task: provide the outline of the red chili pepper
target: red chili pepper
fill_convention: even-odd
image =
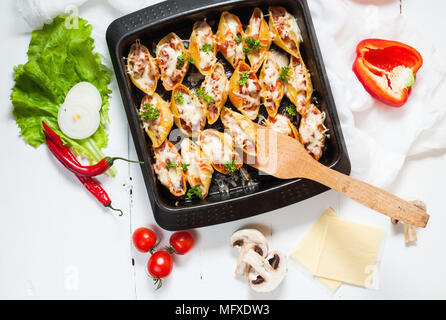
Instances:
[[[109,208],[115,211],[119,211],[121,217],[123,214],[122,210],[113,208],[111,204],[111,200],[103,187],[99,183],[96,179],[78,174],[74,174],[89,192],[99,200],[104,206]],[[46,137],[47,145],[51,148],[57,148],[61,150],[65,155],[68,158],[72,161],[80,165],[79,161],[77,159],[68,147],[65,146],[59,136],[44,122],[42,122],[44,129],[44,133]]]
[[[416,73],[423,64],[423,60],[419,52],[415,49],[401,42],[377,39],[367,39],[360,42],[357,47],[357,57],[353,65],[353,70],[364,87],[372,96],[381,101],[392,106],[397,107],[402,106],[407,100],[411,90],[412,85],[415,83]]]
[[[134,163],[142,163],[139,161],[134,161],[119,157],[106,157],[99,161],[97,164],[89,166],[84,166],[79,163],[75,157],[70,157],[66,151],[66,149],[62,149],[57,147],[50,147],[51,151],[66,168],[76,174],[92,177],[105,173],[113,164],[115,160],[122,160]],[[48,132],[49,139],[53,139],[55,137],[60,140],[60,137],[53,131],[43,122],[42,123],[44,127],[44,132]],[[52,132],[47,131],[51,130]]]

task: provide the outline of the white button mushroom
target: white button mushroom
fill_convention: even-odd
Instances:
[[[268,253],[268,245],[267,240],[263,234],[257,230],[253,229],[244,229],[235,232],[231,237],[230,242],[232,247],[239,248],[240,251],[235,272],[238,275],[247,276],[250,267],[246,263],[242,261],[243,256],[249,251],[251,251],[260,258],[265,258]]]
[[[256,292],[263,293],[271,292],[278,287],[284,278],[287,272],[287,259],[285,255],[278,251],[271,251],[265,259],[251,250],[249,250],[242,258],[243,261],[251,266],[248,276],[248,281],[251,288]]]

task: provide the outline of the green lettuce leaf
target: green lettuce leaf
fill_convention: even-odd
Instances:
[[[108,144],[108,135],[104,129],[109,122],[108,109],[110,91],[108,87],[112,76],[101,63],[100,55],[94,52],[94,40],[90,37],[92,28],[87,21],[79,18],[78,28],[67,28],[65,24],[67,16],[60,16],[55,18],[51,24],[47,24],[41,29],[33,31],[32,36],[27,54],[28,60],[25,64],[14,67],[14,74],[15,85],[12,90],[11,99],[13,106],[13,114],[20,129],[21,136],[31,145],[36,147],[45,142],[41,122],[45,121],[77,155],[82,155],[88,158],[92,164],[98,161],[105,155],[100,150]],[[68,137],[60,131],[57,121],[58,110],[72,86],[82,81],[87,81],[96,86],[102,97],[101,119],[99,128],[89,139],[75,140]],[[115,175],[114,169],[109,171],[110,174]]]

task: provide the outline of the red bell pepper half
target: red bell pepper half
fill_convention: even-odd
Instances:
[[[415,82],[416,73],[423,64],[423,60],[419,52],[415,49],[405,44],[396,41],[392,41],[377,39],[365,39],[358,44],[357,49],[357,57],[353,65],[353,70],[364,87],[372,96],[386,104],[396,107],[402,106],[407,100],[412,86]]]

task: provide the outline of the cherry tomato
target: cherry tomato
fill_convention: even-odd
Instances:
[[[151,230],[147,228],[142,227],[135,230],[132,237],[133,243],[136,249],[141,252],[146,253],[152,250],[157,244],[157,237],[155,233]]]
[[[168,252],[164,251],[157,251],[152,255],[148,261],[147,268],[149,274],[153,277],[154,283],[157,287],[158,290],[162,285],[162,279],[166,277],[171,273],[173,266],[172,257]]]
[[[174,252],[178,254],[184,254],[186,253],[193,247],[194,243],[194,239],[192,235],[188,232],[186,231],[180,231],[172,234],[169,241],[170,245],[169,249]]]

